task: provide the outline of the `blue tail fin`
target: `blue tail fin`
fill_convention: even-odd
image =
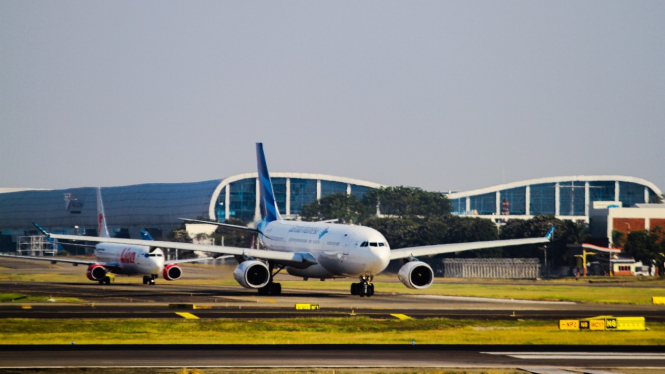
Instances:
[[[152,241],[154,240],[152,236],[145,230],[141,230],[141,239],[144,240]]]
[[[271,180],[269,174],[266,162],[262,143],[256,143],[258,176],[260,196],[260,209],[261,217],[263,221],[269,222],[281,219],[277,205]]]

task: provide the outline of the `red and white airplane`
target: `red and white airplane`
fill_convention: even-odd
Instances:
[[[55,257],[14,256],[2,255],[8,257],[32,260],[49,261],[54,264],[58,262],[70,263],[75,266],[82,265],[88,266],[86,275],[89,280],[96,281],[100,284],[110,284],[111,280],[110,274],[137,275],[143,275],[143,284],[153,285],[161,272],[164,279],[170,281],[180,279],[183,273],[182,268],[178,264],[188,262],[197,262],[211,258],[200,258],[170,261],[166,261],[162,249],[148,245],[135,245],[108,243],[101,243],[95,245],[94,250],[95,260],[92,261]],[[98,228],[99,238],[110,238],[106,222],[101,194],[101,189],[97,189]],[[44,234],[49,235],[45,230],[37,226]],[[85,240],[82,236],[80,240]]]

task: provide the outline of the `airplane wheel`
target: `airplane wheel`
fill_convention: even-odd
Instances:
[[[101,285],[102,283],[108,285],[110,285],[111,281],[110,277],[106,276],[108,277],[106,277],[101,281],[100,282]]]
[[[145,276],[143,278],[143,283],[144,285],[148,284],[149,280],[149,277]]]
[[[351,286],[351,295],[358,295],[358,283],[352,283]]]

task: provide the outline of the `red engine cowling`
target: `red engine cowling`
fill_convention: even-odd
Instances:
[[[97,264],[91,264],[87,269],[86,275],[89,280],[94,281],[99,281],[105,278],[107,273],[107,269],[105,269],[103,265]]]
[[[182,274],[182,270],[179,266],[175,264],[171,264],[164,267],[163,272],[163,277],[165,280],[172,281],[181,278]]]

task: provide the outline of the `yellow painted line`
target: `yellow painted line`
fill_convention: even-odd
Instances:
[[[33,308],[29,305],[22,305],[21,308],[24,309],[31,309]]]
[[[406,315],[402,314],[391,314],[391,316],[395,317],[401,320],[411,320],[412,318]]]
[[[200,318],[190,313],[182,312],[176,312],[176,314],[187,319],[198,319]]]

